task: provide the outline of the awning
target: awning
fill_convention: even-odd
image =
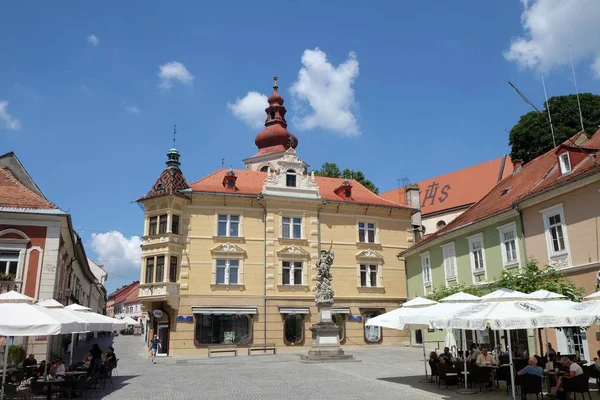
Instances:
[[[257,307],[208,307],[192,306],[192,314],[202,314],[225,315],[244,315],[249,314],[253,315],[257,314]]]
[[[332,314],[351,314],[350,309],[351,308],[332,308]]]
[[[279,309],[281,314],[309,314],[309,308],[305,308],[287,307],[280,307]]]

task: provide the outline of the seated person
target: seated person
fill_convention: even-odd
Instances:
[[[44,360],[42,360],[39,364],[37,369],[35,369],[35,376],[43,376],[45,372],[46,365],[46,361]]]
[[[524,346],[523,345],[519,345],[517,355],[517,357],[522,358],[528,358],[528,353]]]
[[[487,348],[483,347],[480,354],[477,356],[476,361],[476,365],[481,367],[484,366],[490,366],[494,364],[496,364],[496,362],[494,358],[490,353],[489,355]]]
[[[537,366],[537,360],[535,357],[531,357],[528,361],[528,365],[518,372],[517,375],[521,376],[522,375],[533,375],[537,376],[541,378],[543,375],[543,370],[541,367]]]
[[[561,360],[562,364],[570,369],[568,375],[558,378],[555,390],[559,389],[563,386],[564,380],[567,380],[583,374],[582,368],[576,363],[572,361],[567,357],[562,357]]]
[[[439,355],[439,358],[440,362],[445,363],[450,363],[452,358],[452,354],[450,352],[448,347],[445,347],[443,353]]]
[[[110,368],[114,368],[116,365],[116,356],[114,352],[114,348],[113,347],[109,347],[107,352],[106,352],[104,356],[104,360],[108,365]]]
[[[23,361],[23,367],[28,367],[37,365],[37,360],[36,360],[34,355],[32,354],[30,354],[28,358]]]
[[[471,363],[475,363],[480,353],[480,352],[475,343],[472,343],[470,347],[470,353],[467,359],[467,362]]]
[[[64,363],[62,359],[58,358],[55,363],[54,366],[54,374],[58,377],[60,377],[65,378],[66,374],[66,371]]]
[[[433,352],[430,352],[429,359],[430,362],[439,362],[439,358],[436,352],[435,351],[431,351]]]

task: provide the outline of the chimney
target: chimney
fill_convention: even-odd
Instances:
[[[513,169],[513,176],[518,174],[522,168],[522,160],[518,159],[514,159],[513,161],[512,159]]]
[[[415,242],[419,241],[421,236],[422,224],[420,208],[420,189],[418,183],[414,183],[405,185],[406,203],[407,205],[418,210],[411,216],[411,223],[413,228],[414,238]]]

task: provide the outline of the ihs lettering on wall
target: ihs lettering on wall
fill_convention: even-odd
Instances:
[[[438,182],[434,181],[427,187],[422,205],[423,208],[427,205],[432,206],[437,202],[443,203],[448,197],[449,195],[448,191],[452,188],[448,183],[441,188],[440,193],[441,194],[438,198],[438,191],[440,186]],[[425,204],[428,202],[429,200],[429,204]]]

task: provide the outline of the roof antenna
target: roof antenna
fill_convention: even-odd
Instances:
[[[224,168],[225,160],[225,159],[223,156],[221,159],[221,168]]]
[[[173,132],[173,148],[175,148],[176,140],[176,134],[177,132],[176,125],[174,125]]]
[[[544,78],[543,74],[541,77],[543,86],[546,104],[549,120],[551,131],[553,143],[553,147],[556,147],[555,137],[551,117],[550,106],[548,100],[545,84]]]
[[[569,54],[571,63],[572,71],[576,93],[579,111],[579,114],[581,126],[581,130],[585,133],[585,130],[583,122],[581,106],[578,91],[575,72],[574,67],[571,51],[571,47],[569,44]]]

